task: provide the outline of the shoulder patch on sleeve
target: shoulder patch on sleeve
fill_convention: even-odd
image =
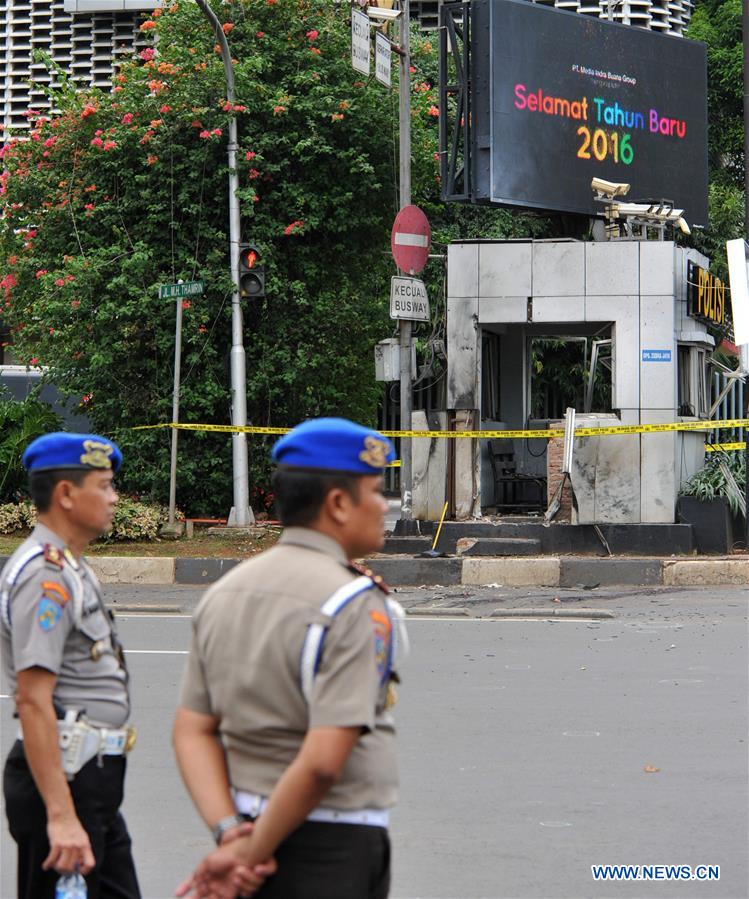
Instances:
[[[42,591],[44,596],[63,607],[70,599],[70,595],[63,585],[55,581],[42,581]]]
[[[377,670],[381,683],[385,682],[389,676],[391,665],[391,655],[392,625],[387,613],[371,610],[369,614],[374,626],[375,660]]]
[[[39,603],[37,614],[37,621],[41,629],[46,632],[52,630],[57,624],[62,616],[62,608],[58,603],[43,596]]]
[[[65,564],[64,558],[62,552],[57,547],[50,544],[45,544],[43,548],[43,554],[45,561],[62,570],[64,568]]]

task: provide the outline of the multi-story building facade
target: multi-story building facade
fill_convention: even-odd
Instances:
[[[46,53],[68,75],[82,84],[106,89],[110,86],[117,59],[133,53],[139,38],[139,26],[143,12],[148,12],[158,4],[158,0],[0,0],[0,31],[3,36],[0,46],[0,97],[2,104],[0,119],[6,131],[28,128],[25,112],[30,108],[45,110],[51,106],[44,90],[54,79],[44,62],[37,58],[38,50]]]

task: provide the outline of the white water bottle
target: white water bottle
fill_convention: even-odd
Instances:
[[[86,883],[82,875],[76,871],[75,873],[62,875],[58,880],[56,886],[55,899],[87,899],[87,888]]]

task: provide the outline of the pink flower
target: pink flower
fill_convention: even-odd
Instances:
[[[37,365],[39,361],[38,357],[31,357],[29,360],[29,365]]]
[[[321,53],[320,49],[316,47],[312,47],[310,50],[311,53],[315,55],[321,55]]]
[[[199,133],[199,138],[204,139],[209,139],[211,135],[210,131],[206,130],[204,130]]]
[[[100,137],[96,137],[91,140],[91,144],[92,146],[101,147],[103,146],[103,142]]]
[[[319,34],[318,30],[312,29],[306,33],[306,37],[312,42],[314,42],[317,38]]]
[[[115,149],[117,145],[115,141],[109,140],[104,142],[103,150],[106,151],[110,150]]]
[[[56,287],[61,287],[65,286],[65,282],[66,283],[64,278],[57,278],[54,283]]]
[[[81,113],[81,118],[85,118],[97,112],[97,107],[91,104],[86,104],[83,109]]]
[[[257,31],[256,33],[256,37],[259,38],[263,38],[265,35],[266,34],[262,31]]]
[[[303,228],[304,224],[303,221],[295,220],[284,229],[284,235],[289,236],[299,229]]]
[[[254,168],[250,170],[249,175],[249,179],[252,180],[256,179],[260,177],[260,173],[256,168],[255,170]]]
[[[167,113],[171,110],[171,106],[165,104],[165,105],[161,106],[159,110],[160,113],[163,114]]]
[[[250,161],[256,157],[256,152],[252,151],[247,151],[246,156],[246,161]]]
[[[182,301],[182,309],[184,310],[188,310],[191,306],[191,305],[190,301],[186,299]]]
[[[428,112],[429,116],[436,117],[440,116],[439,115],[439,109],[437,106],[433,105],[429,108]]]
[[[87,210],[93,210],[95,207],[96,206],[92,203],[88,203],[84,205],[84,208]]]
[[[37,271],[35,276],[38,281],[40,279],[49,272],[47,270],[42,269]]]
[[[104,133],[102,129],[97,129],[95,132],[95,136],[98,137],[102,135]]]
[[[146,160],[148,165],[154,165],[157,161],[158,163],[158,156],[152,155],[148,155],[147,160]]]
[[[49,328],[49,333],[50,335],[54,335],[55,331],[56,330],[52,327]]]
[[[148,47],[139,52],[139,57],[144,61],[149,61],[153,59],[155,55],[155,49],[151,47]]]
[[[76,309],[81,306],[80,305],[80,300],[72,300],[70,304],[71,308]]]
[[[49,148],[51,148],[56,143],[57,139],[56,137],[50,137],[44,141],[44,147]]]
[[[121,120],[122,124],[128,125],[132,122],[134,118],[134,114],[132,113],[126,113],[122,118]]]
[[[218,128],[216,128],[210,133],[213,135],[218,136],[222,136],[222,130]]]

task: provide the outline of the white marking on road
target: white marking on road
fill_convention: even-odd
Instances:
[[[449,622],[488,623],[486,622],[505,623],[518,622],[522,623],[535,622],[546,623],[550,622],[555,623],[565,622],[576,624],[586,623],[596,619],[578,618],[567,618],[563,617],[555,618],[523,617],[515,616],[507,618],[499,617],[477,617],[463,616],[457,617],[408,614],[406,621],[411,622],[427,621],[432,622]],[[130,619],[192,619],[194,615],[187,613],[155,613],[144,612],[140,613],[123,613],[115,615],[118,622]]]
[[[703,683],[703,680],[699,679],[691,678],[673,678],[669,679],[663,679],[658,681],[658,683],[665,684],[681,685],[682,684],[696,684]]]
[[[543,822],[539,822],[541,826],[550,827],[565,827],[572,826],[572,822],[558,821],[553,821],[545,822],[541,821]]]
[[[184,655],[188,654],[189,650],[125,650],[125,654],[147,654]]]
[[[185,613],[160,613],[138,612],[136,613],[126,613],[116,614],[116,619],[120,621],[132,618],[165,619],[169,619],[173,618],[178,619],[191,619],[193,615]]]
[[[600,736],[600,732],[596,731],[584,731],[580,732],[576,731],[567,731],[563,732],[563,736],[572,737],[586,737],[593,736],[597,737]]]
[[[505,669],[510,670],[516,671],[525,670],[530,670],[531,666],[529,665],[504,665]]]

